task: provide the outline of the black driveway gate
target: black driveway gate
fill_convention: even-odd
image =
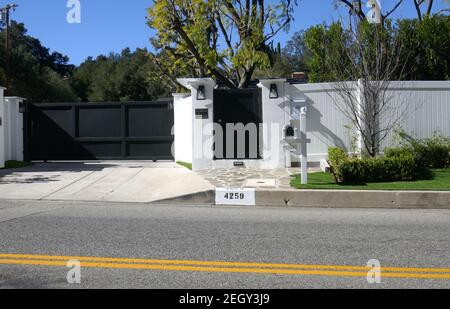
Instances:
[[[106,160],[142,159],[149,160],[173,160],[171,150],[174,139],[172,132],[174,122],[173,105],[172,99],[167,101],[118,103],[67,103],[45,104],[27,104],[27,110],[25,114],[25,154],[26,160]]]

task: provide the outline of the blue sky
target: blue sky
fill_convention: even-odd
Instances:
[[[0,0],[0,6],[13,2],[20,6],[13,14],[13,19],[25,23],[30,35],[38,37],[45,46],[69,56],[72,63],[78,64],[89,56],[95,57],[100,54],[107,54],[112,51],[118,52],[127,47],[134,49],[138,47],[150,47],[149,38],[152,34],[152,30],[145,24],[146,9],[152,4],[152,0],[80,0],[82,7],[82,24],[69,24],[66,20],[68,9],[66,8],[67,0]],[[335,10],[332,4],[332,0],[300,0],[295,15],[295,20],[292,24],[289,33],[281,33],[276,39],[283,43],[295,32],[313,25],[338,19],[341,12]],[[415,11],[410,0],[399,9],[397,17],[414,17]],[[389,7],[395,0],[381,0],[381,4],[385,7]],[[444,0],[437,0],[436,9],[445,7]]]

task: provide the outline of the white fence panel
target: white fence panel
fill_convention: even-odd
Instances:
[[[396,105],[401,105],[405,110],[397,129],[401,129],[418,138],[431,137],[435,131],[450,137],[450,81],[408,81],[406,82],[392,82],[389,88],[388,94]],[[355,132],[348,129],[351,122],[336,106],[336,100],[341,100],[333,83],[305,84],[291,85],[291,97],[306,97],[309,109],[308,116],[308,129],[312,140],[309,149],[309,156],[316,158],[325,158],[329,147],[339,146],[351,151],[357,137]],[[396,146],[399,142],[393,130],[387,137],[382,145],[382,148]],[[390,120],[385,118],[380,120],[383,124]]]
[[[412,82],[394,82],[389,89],[389,94],[395,102],[404,105],[404,114],[398,128],[405,131],[413,136],[417,138],[426,138],[431,136],[436,132],[440,133],[446,136],[450,136],[450,82],[445,81],[441,82],[437,81],[414,81]],[[395,146],[399,143],[395,133],[391,132],[383,143],[382,148]],[[389,119],[382,119],[385,123]]]
[[[354,131],[349,130],[351,122],[337,107],[333,100],[341,100],[332,84],[325,83],[323,84],[305,84],[291,85],[291,97],[305,97],[307,101],[308,111],[308,116],[307,130],[311,139],[311,143],[308,151],[310,156],[319,158],[316,162],[322,158],[325,158],[328,152],[328,148],[337,146],[351,150],[352,138],[357,136]]]

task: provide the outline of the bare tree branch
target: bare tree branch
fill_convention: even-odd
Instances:
[[[326,64],[335,76],[343,75],[345,80],[339,79],[334,83],[333,89],[329,94],[334,104],[349,120],[361,138],[364,152],[370,156],[378,155],[382,143],[406,116],[406,107],[407,101],[397,97],[394,98],[391,88],[393,78],[402,80],[407,63],[402,60],[403,43],[396,34],[395,29],[387,29],[383,26],[365,23],[360,24],[346,31],[342,29],[339,37],[334,38],[333,44],[326,44],[328,56],[326,60]]]

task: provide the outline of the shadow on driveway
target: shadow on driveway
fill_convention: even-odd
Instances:
[[[28,167],[13,169],[8,169],[0,170],[0,184],[30,184],[37,183],[56,182],[60,180],[60,175],[63,173],[73,173],[92,172],[101,171],[107,168],[119,167],[115,164],[110,164],[90,162],[58,162],[56,163],[36,163],[33,165]]]

